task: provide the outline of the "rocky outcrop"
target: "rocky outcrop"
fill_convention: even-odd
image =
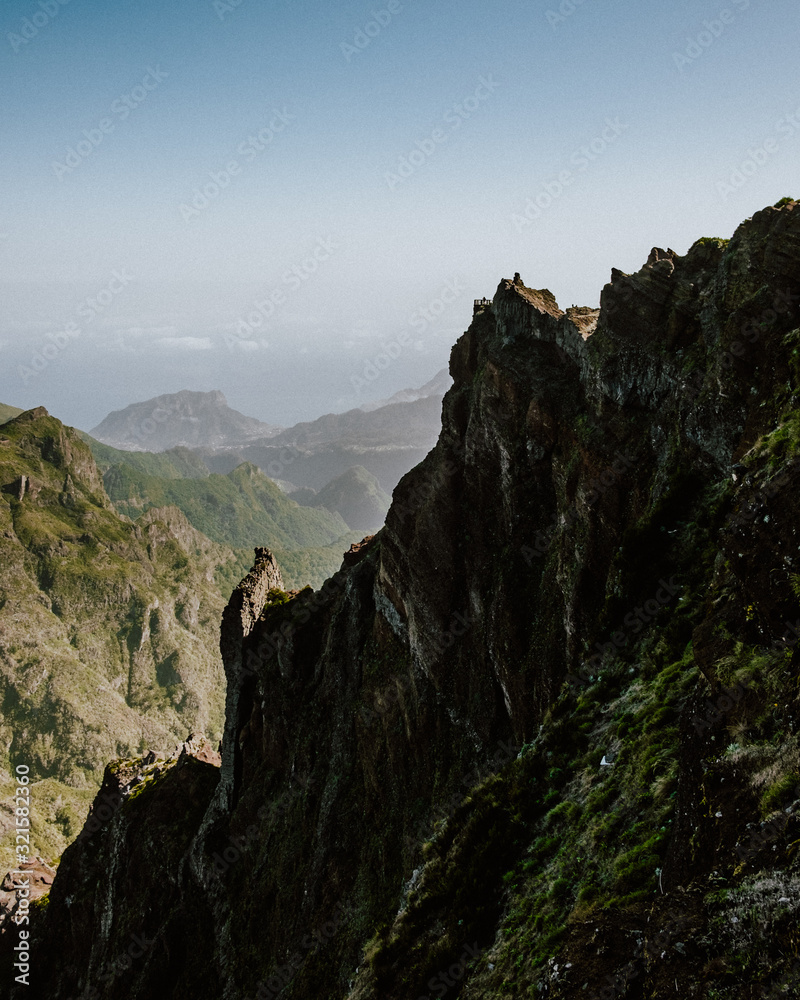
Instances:
[[[234,591],[222,617],[220,647],[226,672],[227,688],[226,715],[224,741],[229,749],[223,765],[220,793],[226,807],[230,808],[236,785],[236,777],[241,771],[239,735],[247,720],[241,709],[242,697],[247,688],[243,681],[245,674],[243,656],[244,642],[252,631],[267,602],[270,591],[283,589],[283,582],[279,568],[268,548],[256,548],[255,563],[250,572]]]
[[[194,950],[213,947],[205,929],[211,926],[208,913],[187,939],[181,930],[191,911],[198,918],[202,910],[201,900],[189,900],[180,889],[185,856],[193,835],[211,799],[219,778],[219,757],[205,738],[191,736],[170,754],[117,762],[107,767],[100,790],[81,835],[64,853],[59,866],[60,876],[51,891],[47,909],[68,915],[49,951],[33,962],[32,989],[40,996],[110,996],[123,989],[127,976],[145,977],[170,994],[176,987],[172,963],[183,964]],[[182,970],[183,988],[205,996],[218,995],[213,980]],[[7,975],[13,931],[0,940],[0,967]],[[147,904],[128,911],[125,900],[136,897],[147,882]]]
[[[74,477],[75,481],[98,502],[108,504],[100,475],[89,448],[73,431],[51,416],[45,408],[40,406],[23,412],[5,424],[6,434],[13,434],[14,443],[23,454],[44,461],[50,466]]]
[[[2,487],[2,492],[10,495],[21,501],[27,496],[33,499],[38,495],[39,489],[33,480],[28,476],[23,474],[15,479],[13,482]]]
[[[184,825],[163,826],[178,840],[167,888],[171,952],[159,966],[141,962],[113,987],[115,997],[188,997],[200,980],[213,996],[411,1000],[423,995],[571,997],[609,989],[619,997],[751,996],[776,986],[796,942],[798,767],[796,508],[794,453],[800,443],[800,312],[800,213],[792,201],[747,219],[730,241],[699,240],[685,256],[657,249],[634,276],[614,271],[597,310],[559,308],[550,292],[505,279],[451,352],[451,377],[437,446],[398,484],[384,529],[317,593],[281,594],[264,552],[223,616],[223,646],[228,688],[221,782]],[[137,816],[126,803],[94,852],[77,843],[64,859],[36,938],[40,954],[51,952],[74,919],[66,900],[130,840]],[[145,865],[96,911],[119,928],[147,909],[161,870]],[[106,936],[105,951],[75,940],[73,952],[98,960],[120,941]],[[48,997],[67,997],[65,980],[47,982]]]
[[[354,566],[363,559],[366,555],[370,545],[375,536],[369,535],[359,542],[353,543],[348,551],[343,554],[344,566]]]
[[[0,944],[0,951],[5,950],[4,945],[10,942],[16,923],[15,916],[21,913],[21,896],[19,890],[24,888],[26,901],[25,910],[48,893],[55,877],[56,869],[39,856],[35,856],[31,860],[21,863],[18,868],[7,874],[0,884],[0,942],[5,938],[4,944]]]

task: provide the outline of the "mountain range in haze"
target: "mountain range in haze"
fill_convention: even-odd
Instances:
[[[221,391],[199,392],[182,390],[176,393],[163,395],[141,402],[131,404],[123,409],[109,413],[103,421],[90,431],[91,436],[104,443],[122,450],[163,452],[175,447],[195,447],[214,448],[272,436],[281,429],[244,415],[228,406],[226,398]]]
[[[337,414],[332,413],[284,429],[250,418],[229,407],[222,392],[181,392],[158,396],[113,412],[90,431],[92,439],[126,452],[166,452],[176,448],[191,449],[198,464],[196,474],[228,473],[244,462],[252,462],[290,493],[299,489],[319,491],[351,469],[358,467],[377,479],[377,489],[389,495],[401,477],[426,454],[435,442],[440,421],[442,398],[452,379],[445,368],[420,388],[403,390],[388,398]],[[355,476],[350,482],[362,481],[363,477]]]

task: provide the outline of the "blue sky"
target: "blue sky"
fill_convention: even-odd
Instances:
[[[800,27],[796,0],[728,0],[511,2],[267,3],[262,0],[7,0],[0,9],[0,103],[4,140],[0,154],[0,260],[5,308],[0,316],[0,400],[26,406],[42,403],[67,422],[90,428],[110,409],[169,390],[223,388],[232,405],[274,423],[292,423],[425,381],[447,361],[449,348],[470,321],[472,298],[492,294],[500,279],[519,271],[528,285],[551,288],[562,306],[596,303],[612,267],[635,271],[655,244],[684,252],[699,236],[729,236],[742,218],[800,188],[800,76],[797,57]],[[412,340],[374,381],[363,379],[365,366],[405,331]],[[245,318],[277,292],[257,327]],[[447,283],[456,290],[434,318]],[[85,302],[101,295],[104,305],[88,311]]]

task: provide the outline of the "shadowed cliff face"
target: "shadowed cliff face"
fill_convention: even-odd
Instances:
[[[95,966],[116,951],[141,912],[172,942],[114,982],[114,997],[193,997],[198,981],[213,984],[206,996],[261,997],[574,996],[584,983],[603,990],[610,975],[615,996],[661,996],[673,978],[688,997],[718,976],[725,986],[767,981],[760,965],[732,967],[729,954],[767,953],[756,932],[733,944],[718,931],[735,899],[709,896],[722,872],[733,892],[760,870],[733,853],[745,827],[785,802],[796,761],[796,656],[782,646],[778,667],[749,653],[782,638],[798,616],[795,577],[797,399],[800,311],[800,214],[792,202],[744,222],[731,241],[701,240],[684,257],[657,249],[635,276],[614,272],[597,310],[560,310],[550,294],[507,279],[454,347],[438,445],[397,487],[385,527],[320,591],[283,599],[275,564],[264,550],[225,613],[221,640],[229,686],[221,781],[189,808],[176,787],[175,861],[165,891],[145,860],[131,881],[120,846],[135,819],[126,803],[104,831],[67,849],[46,913],[35,921],[43,996],[64,998],[95,984]],[[129,891],[94,900],[82,914],[86,926],[111,927],[93,948],[72,935],[77,958],[59,978],[49,972],[73,917],[70,900],[112,865]],[[667,927],[660,951],[691,935],[695,951],[670,966],[646,945],[655,924]],[[748,692],[706,721],[704,702],[735,680]],[[734,721],[740,728],[740,756],[715,764]],[[782,909],[771,924],[775,948],[790,947]],[[779,712],[763,707],[778,685],[785,691]],[[789,860],[776,878],[785,889],[796,878]],[[168,767],[151,794],[174,779]]]

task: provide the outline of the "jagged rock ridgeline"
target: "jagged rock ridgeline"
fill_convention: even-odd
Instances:
[[[550,293],[505,279],[453,349],[440,438],[425,460],[398,483],[384,529],[354,554],[321,591],[282,596],[270,554],[263,552],[222,619],[228,689],[221,780],[202,784],[191,803],[162,776],[86,844],[69,846],[35,932],[39,995],[59,1000],[93,988],[110,997],[97,972],[124,950],[136,925],[155,943],[113,983],[114,997],[255,997],[411,1000],[429,994],[481,998],[585,995],[751,997],[791,976],[798,896],[798,710],[797,497],[800,424],[800,210],[789,200],[742,223],[731,240],[701,239],[684,256],[657,250],[636,275],[613,274],[598,310],[561,310]],[[167,852],[124,863],[150,811]]]

